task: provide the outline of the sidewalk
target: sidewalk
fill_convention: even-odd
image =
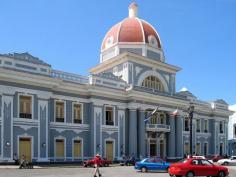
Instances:
[[[34,165],[34,167],[32,168],[37,169],[41,169],[56,168],[86,168],[84,169],[89,168],[87,169],[92,168],[94,167],[83,167],[82,165],[70,164],[50,164],[44,165],[46,164],[42,165],[44,164],[40,165]],[[19,165],[0,165],[0,169],[19,169]],[[118,164],[113,164],[108,167],[116,167],[121,165]],[[104,168],[109,168],[107,167],[101,167]]]
[[[0,165],[0,169],[19,169],[19,165]],[[35,169],[39,169],[44,167],[37,166],[34,166]]]

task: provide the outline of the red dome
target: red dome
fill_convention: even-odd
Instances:
[[[124,43],[141,44],[139,43],[145,44],[143,43],[149,44],[152,46],[154,46],[150,44],[150,38],[154,38],[154,43],[156,40],[156,47],[161,49],[161,45],[159,37],[156,31],[150,24],[145,21],[138,18],[127,18],[112,27],[107,33],[103,41],[101,49],[103,50],[114,44],[119,43]]]

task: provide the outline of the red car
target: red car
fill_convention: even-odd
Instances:
[[[175,163],[171,164],[168,171],[170,176],[182,177],[183,176],[189,177],[200,176],[214,176],[223,177],[228,176],[229,172],[227,168],[225,167],[215,165],[205,159],[195,158],[188,158],[190,159],[185,159],[177,163]]]
[[[110,160],[105,159],[107,158],[101,158],[101,166],[105,167],[110,165],[111,163],[112,165],[112,161]],[[94,166],[94,161],[92,158],[91,160],[87,160],[83,162],[83,166],[86,167],[90,167]]]
[[[213,162],[217,162],[219,160],[224,159],[224,157],[219,155],[216,155],[212,158]]]

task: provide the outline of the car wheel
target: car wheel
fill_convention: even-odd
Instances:
[[[183,177],[180,175],[175,175],[175,177]]]
[[[218,177],[225,177],[225,173],[222,171],[221,170],[218,174]]]
[[[186,175],[186,177],[194,177],[194,173],[192,172],[188,172]]]
[[[141,172],[144,172],[142,173],[147,172],[147,168],[146,167],[142,167],[141,170]]]
[[[229,163],[228,162],[224,162],[223,165],[229,165]]]

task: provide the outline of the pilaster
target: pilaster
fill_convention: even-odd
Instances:
[[[3,95],[2,98],[2,124],[1,141],[2,148],[1,146],[2,153],[1,151],[2,157],[2,159],[6,161],[12,161],[13,159],[13,96],[7,95]]]
[[[129,110],[129,154],[131,155],[133,154],[136,158],[137,156],[137,110],[135,109],[131,109],[133,110]]]
[[[176,146],[175,139],[176,141],[175,134],[176,136],[175,123],[175,118],[170,116],[169,115],[170,128],[170,132],[168,134],[168,157],[170,158],[174,158],[176,153]]]
[[[179,157],[183,157],[183,146],[184,148],[183,139],[183,116],[178,116],[176,119],[176,156]]]
[[[141,110],[139,111],[138,122],[138,132],[139,134],[138,139],[139,155],[141,157],[146,157],[146,137],[145,139],[146,134],[145,121],[144,123],[145,116],[145,112]]]
[[[49,125],[48,116],[48,100],[39,100],[38,103],[38,117],[39,121],[38,134],[38,161],[48,161],[48,151],[49,147],[48,132],[48,123]]]

